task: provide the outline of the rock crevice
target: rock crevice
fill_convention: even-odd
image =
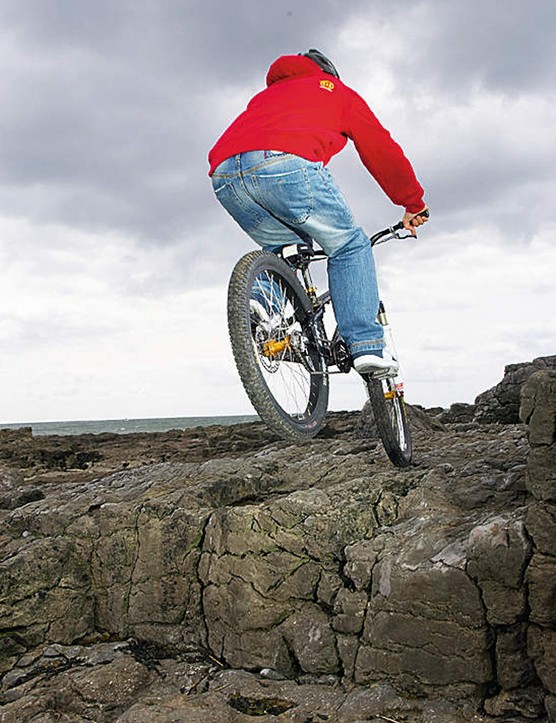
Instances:
[[[198,704],[174,685],[179,676],[202,709],[205,700],[222,702],[220,720],[240,720],[218,691],[218,680],[237,696],[263,697],[260,680],[279,700],[294,702],[279,715],[282,720],[301,720],[302,702],[291,692],[294,679],[308,693],[320,693],[313,710],[343,710],[341,721],[400,710],[424,722],[424,701],[441,721],[479,721],[512,716],[515,721],[554,719],[556,708],[556,646],[554,638],[556,555],[554,530],[556,495],[556,372],[546,369],[530,374],[521,392],[521,423],[465,421],[440,420],[438,414],[415,409],[416,460],[407,472],[394,469],[378,444],[360,438],[372,428],[372,420],[347,414],[333,415],[323,437],[298,448],[268,437],[262,425],[246,425],[246,440],[234,431],[235,450],[216,458],[139,464],[95,479],[89,472],[47,471],[27,481],[15,468],[1,472],[0,652],[2,720],[24,721],[47,711],[74,711],[68,720],[139,721],[161,685],[169,697],[152,720],[167,721]],[[119,701],[104,701],[102,686],[109,678],[121,686]],[[51,679],[61,692],[49,709],[39,702]]]

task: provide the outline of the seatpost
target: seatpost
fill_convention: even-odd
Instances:
[[[313,282],[312,277],[310,273],[308,263],[301,268],[301,270],[306,290],[310,300],[313,306],[317,306],[318,302],[317,293],[317,289]]]
[[[318,306],[317,290],[310,273],[309,268],[310,261],[315,257],[315,251],[310,243],[300,243],[282,247],[279,253],[292,267],[300,271],[302,275],[306,291],[313,306]]]

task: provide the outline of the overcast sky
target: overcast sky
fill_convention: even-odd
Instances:
[[[408,155],[425,190],[432,217],[417,239],[376,249],[378,273],[404,366],[408,401],[431,406],[467,401],[501,380],[504,365],[556,353],[556,210],[556,4],[551,0],[203,0],[4,0],[0,5],[0,422],[211,415],[253,413],[235,371],[228,343],[225,312],[227,282],[234,262],[253,246],[213,198],[205,156],[218,136],[263,85],[267,67],[279,56],[317,47],[333,59],[344,81],[361,94]],[[403,211],[392,205],[360,163],[351,144],[328,166],[348,197],[361,225],[370,233],[399,220]],[[331,409],[357,409],[364,403],[364,390],[356,373],[332,378]]]

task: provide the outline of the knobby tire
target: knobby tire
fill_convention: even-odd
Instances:
[[[313,308],[306,292],[290,267],[276,255],[265,251],[253,251],[242,257],[232,272],[228,292],[228,327],[233,354],[240,379],[253,406],[263,421],[280,436],[290,441],[298,442],[313,438],[323,426],[327,409],[329,388],[326,364],[313,339],[311,329],[307,328],[307,318]],[[273,319],[277,314],[282,317],[279,328],[273,331],[265,313]],[[257,295],[257,289],[261,287],[262,279],[265,285],[262,294]],[[293,391],[288,390],[291,376]],[[259,317],[253,310],[253,303],[258,310]]]
[[[396,389],[396,379],[390,377],[383,380],[378,380],[369,375],[365,375],[365,381],[378,432],[388,457],[394,465],[400,468],[406,468],[410,466],[412,457],[412,445],[411,434],[403,394]]]

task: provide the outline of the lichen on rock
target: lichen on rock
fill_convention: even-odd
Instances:
[[[28,470],[21,466],[25,444],[32,450],[36,440],[27,433],[2,435],[0,451],[4,466],[0,474],[0,647],[2,720],[95,720],[102,721],[239,720],[237,716],[280,709],[280,720],[305,720],[309,714],[349,721],[372,716],[428,721],[478,722],[506,716],[540,721],[554,711],[556,698],[554,620],[556,606],[555,489],[556,372],[546,369],[529,374],[521,394],[522,423],[486,423],[469,407],[454,407],[449,415],[415,409],[415,461],[408,471],[395,470],[372,434],[369,412],[331,414],[323,434],[304,446],[277,441],[261,424],[240,425],[233,430],[199,430],[122,440],[104,437],[101,459],[84,469],[42,469],[30,453]],[[96,445],[86,439],[71,441],[73,451]],[[15,444],[17,464],[6,466]]]

